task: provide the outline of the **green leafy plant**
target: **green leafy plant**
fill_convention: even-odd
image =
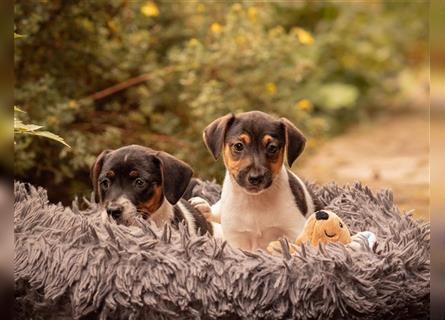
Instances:
[[[58,142],[68,147],[70,147],[63,138],[53,133],[48,131],[42,130],[43,126],[32,124],[24,124],[16,115],[16,113],[26,113],[15,105],[14,107],[14,134],[22,134],[34,136],[38,136],[50,139]]]
[[[400,74],[427,61],[428,7],[423,1],[404,2],[376,1],[369,4],[343,4],[338,1],[280,1],[276,2],[186,1],[180,4],[170,1],[141,0],[85,1],[37,1],[16,0],[15,5],[15,24],[17,34],[27,34],[17,42],[15,50],[16,102],[27,114],[20,119],[45,125],[45,130],[59,133],[72,148],[58,148],[44,139],[31,139],[31,134],[21,134],[16,140],[16,177],[42,183],[49,189],[55,200],[70,200],[75,193],[90,192],[88,169],[101,150],[136,143],[167,151],[188,162],[202,178],[221,178],[225,172],[221,162],[215,163],[206,150],[201,138],[203,128],[217,117],[229,112],[238,112],[257,109],[287,117],[301,128],[308,138],[308,152],[321,140],[341,132],[351,124],[367,118],[377,111],[384,111],[400,101]],[[43,131],[39,128],[32,133]]]

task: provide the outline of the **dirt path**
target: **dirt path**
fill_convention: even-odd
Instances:
[[[414,216],[429,220],[429,118],[427,110],[416,109],[407,112],[390,114],[367,123],[361,124],[352,128],[345,133],[323,144],[312,153],[308,152],[294,168],[302,177],[322,183],[333,181],[342,184],[360,181],[368,185],[374,190],[385,188],[393,189],[396,204],[403,210],[407,211],[414,209]]]

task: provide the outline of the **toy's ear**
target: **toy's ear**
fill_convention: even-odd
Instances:
[[[312,242],[313,235],[315,227],[316,220],[315,218],[315,214],[312,214],[307,220],[302,233],[300,235],[295,242],[295,244],[299,245],[307,241]]]
[[[193,172],[192,168],[189,165],[182,161],[165,152],[157,152],[155,155],[160,162],[161,171],[162,179],[162,185],[165,198],[173,205],[177,203],[184,193],[186,189],[190,182]]]
[[[284,128],[285,132],[286,145],[287,161],[290,168],[294,161],[300,156],[304,149],[306,142],[306,138],[296,126],[286,118],[282,117],[280,120]]]
[[[93,187],[95,199],[100,202],[102,201],[99,190],[98,180],[102,167],[107,156],[107,155],[114,150],[110,150],[108,149],[103,151],[102,151],[96,159],[90,169],[90,177]]]
[[[215,120],[206,127],[203,133],[203,139],[207,148],[212,154],[215,160],[217,160],[220,154],[223,147],[224,142],[225,134],[227,130],[235,118],[234,114],[231,113],[226,115]]]

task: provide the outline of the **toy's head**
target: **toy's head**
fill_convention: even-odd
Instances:
[[[316,246],[319,242],[325,243],[330,242],[338,242],[343,244],[347,244],[353,241],[352,240],[348,228],[338,216],[334,212],[326,210],[320,210],[310,216],[306,223],[303,231],[296,241],[296,244],[300,244],[309,241],[312,246]]]

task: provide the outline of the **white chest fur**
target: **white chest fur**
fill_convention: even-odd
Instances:
[[[258,194],[249,194],[236,183],[232,178],[229,173],[226,173],[222,191],[221,199],[212,210],[216,210],[220,214],[223,233],[225,238],[231,246],[249,250],[253,250],[258,248],[265,249],[270,242],[276,240],[281,237],[286,236],[290,241],[294,241],[302,230],[306,220],[295,203],[295,200],[289,186],[287,169],[283,166],[281,171],[269,188]],[[313,211],[312,200],[305,187],[304,188],[306,200]]]

